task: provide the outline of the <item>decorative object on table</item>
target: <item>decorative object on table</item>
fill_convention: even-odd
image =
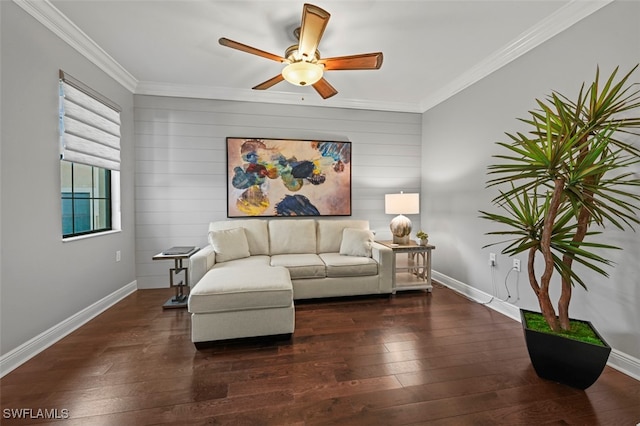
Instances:
[[[411,220],[403,215],[408,214],[419,214],[419,193],[406,193],[401,192],[397,194],[385,194],[385,214],[398,214],[390,223],[390,228],[393,235],[393,243],[398,244],[408,244],[410,235],[412,228],[412,224]]]
[[[194,246],[175,246],[161,252],[163,253],[161,254],[166,256],[175,255],[184,255],[188,254],[196,249],[196,247]]]
[[[317,49],[330,17],[329,13],[317,6],[310,4],[304,4],[302,13],[301,26],[292,31],[299,42],[287,48],[283,57],[225,38],[220,38],[219,43],[223,46],[238,50],[278,62],[287,64],[281,73],[252,88],[256,90],[265,90],[284,80],[294,85],[301,86],[312,86],[323,99],[331,97],[338,93],[336,89],[328,83],[323,76],[324,71],[339,70],[375,70],[381,67],[383,60],[383,52],[378,52],[320,59],[320,53]]]
[[[420,240],[419,244],[422,246],[426,246],[428,243],[428,234],[421,230],[416,233],[416,237]]]
[[[228,198],[227,217],[318,216],[351,216],[351,143],[347,142],[268,139],[246,139],[229,137],[227,141],[227,174]]]
[[[616,82],[617,67],[603,86],[599,81],[599,69],[593,83],[584,90],[584,84],[575,101],[554,91],[545,101],[537,100],[540,110],[532,111],[529,119],[521,120],[532,128],[529,133],[507,134],[513,142],[497,144],[507,149],[507,153],[495,156],[500,162],[489,167],[489,174],[497,176],[487,182],[489,187],[500,185],[504,188],[492,202],[506,210],[505,215],[481,211],[483,217],[508,228],[487,234],[504,236],[508,245],[501,253],[509,255],[527,253],[529,281],[538,299],[541,313],[551,333],[571,334],[576,324],[569,317],[569,306],[573,285],[578,284],[586,289],[586,284],[573,267],[574,261],[606,277],[607,273],[601,266],[613,263],[601,255],[604,249],[618,248],[611,245],[597,242],[586,242],[585,238],[602,233],[588,230],[594,224],[604,229],[605,223],[622,230],[640,222],[637,215],[640,199],[637,189],[640,179],[627,168],[640,162],[640,148],[624,140],[638,135],[640,117],[631,113],[640,106],[640,89],[627,82],[637,66]],[[583,373],[569,371],[576,360],[588,356],[573,354],[570,360],[553,369],[554,376],[542,372],[538,365],[533,364],[540,376],[585,389],[596,379],[576,381]],[[555,270],[561,278],[557,315],[550,297],[550,283]],[[535,265],[538,252],[545,260],[542,274],[538,277]],[[607,352],[596,378],[603,369],[611,348],[603,341]],[[529,346],[530,355],[539,350]]]

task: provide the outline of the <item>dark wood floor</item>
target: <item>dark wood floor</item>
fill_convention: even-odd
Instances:
[[[252,341],[230,342],[197,352],[189,339],[189,314],[184,310],[161,310],[161,305],[170,295],[170,290],[140,290],[1,379],[2,425],[44,423],[69,425],[226,424],[374,424],[393,425],[416,424],[443,425],[635,425],[640,422],[640,383],[608,367],[598,381],[584,392],[537,378],[529,362],[519,323],[472,302],[439,285],[430,296],[422,292],[401,293],[390,298],[345,299],[296,304],[296,332],[290,341]],[[7,420],[7,409],[57,410],[58,415],[70,414],[67,420]]]

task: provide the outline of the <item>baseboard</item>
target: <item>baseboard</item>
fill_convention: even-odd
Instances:
[[[461,294],[471,300],[475,302],[483,304],[498,312],[519,322],[520,318],[519,308],[511,304],[462,282],[461,282],[436,271],[432,271],[432,278],[447,287]]]
[[[637,380],[640,380],[640,359],[636,358],[625,353],[624,353],[612,348],[607,365]]]
[[[432,278],[447,287],[461,294],[474,302],[481,303],[494,310],[508,317],[520,322],[520,318],[519,307],[504,301],[464,283],[454,279],[436,271],[432,271]],[[634,357],[612,348],[607,365],[637,380],[640,380],[640,359]]]
[[[66,336],[132,293],[137,290],[137,282],[133,281],[61,322],[9,352],[0,357],[0,378],[4,376],[30,359]]]

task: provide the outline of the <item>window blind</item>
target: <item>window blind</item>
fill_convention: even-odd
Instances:
[[[60,70],[59,95],[60,158],[70,162],[79,163],[116,171],[120,171],[120,107],[67,74]]]

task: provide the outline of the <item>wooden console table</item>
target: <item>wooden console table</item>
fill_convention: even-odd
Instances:
[[[392,295],[398,291],[423,289],[430,293],[433,289],[431,279],[431,252],[435,249],[434,245],[428,244],[423,246],[417,244],[413,241],[406,245],[400,244],[396,244],[391,241],[376,241],[392,249],[394,256],[392,274],[393,278],[392,285]],[[397,257],[397,255],[407,253],[406,259]]]

